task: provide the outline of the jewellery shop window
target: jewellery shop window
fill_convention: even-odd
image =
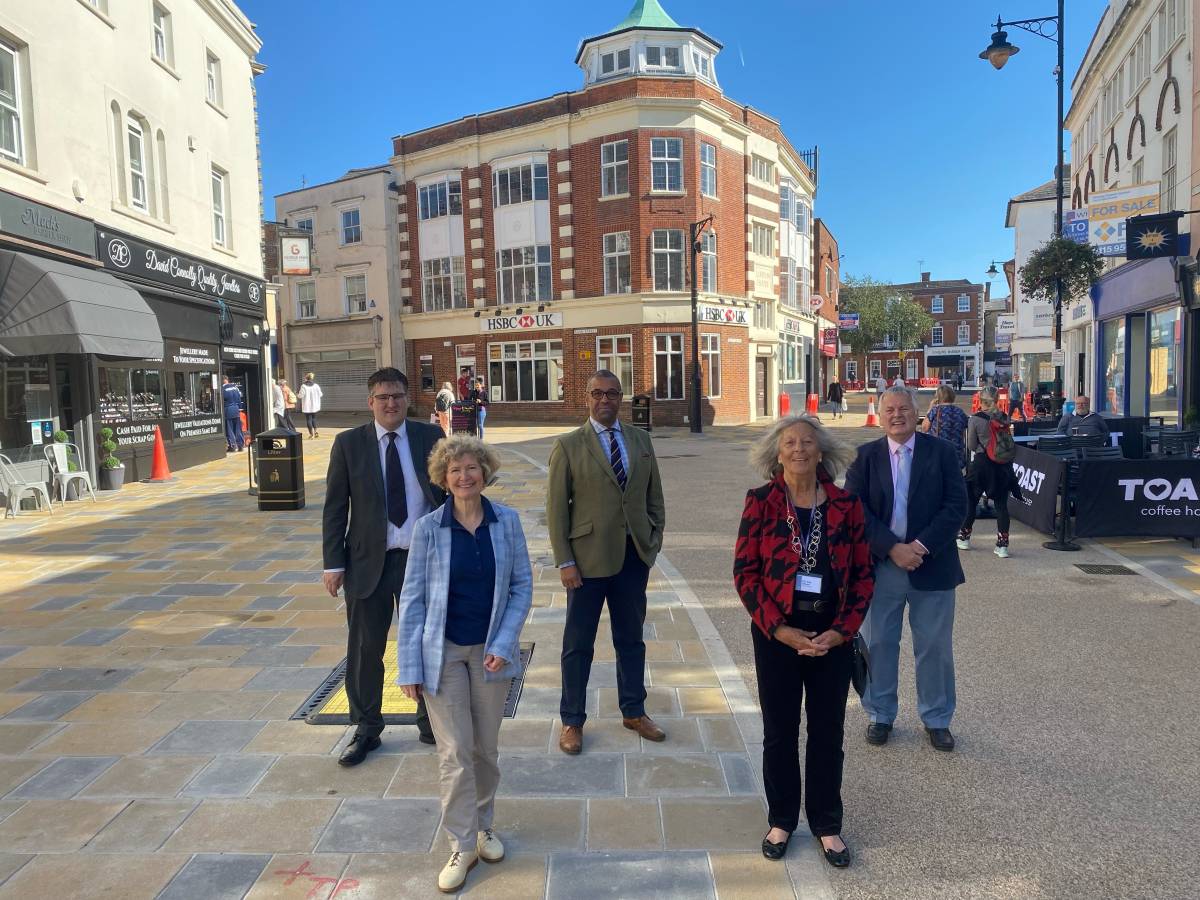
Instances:
[[[102,367],[99,371],[100,416],[103,423],[144,420],[162,418],[164,409],[162,383],[160,370],[139,368],[134,369]]]
[[[171,416],[175,418],[185,417],[214,412],[215,408],[213,383],[214,375],[211,371],[187,372],[170,372],[172,388],[170,400]]]
[[[102,367],[99,371],[98,383],[100,404],[100,415],[102,423],[109,424],[128,421],[130,418],[129,369]]]

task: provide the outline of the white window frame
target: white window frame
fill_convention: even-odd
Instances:
[[[752,177],[759,181],[769,184],[773,186],[775,184],[774,177],[774,163],[762,157],[756,155],[752,155],[751,173]]]
[[[659,292],[684,291],[684,231],[676,229],[654,229],[652,233],[651,243],[652,251],[652,274],[653,290]],[[662,281],[665,286],[660,287],[660,271],[663,275]]]
[[[1139,184],[1144,182],[1144,177],[1145,161],[1143,156],[1133,163],[1131,170],[1132,184]]]
[[[549,196],[548,185],[548,164],[544,162],[533,162],[501,167],[493,171],[493,207],[507,206],[530,202],[547,201]],[[501,193],[501,179],[503,175],[504,193]],[[526,186],[528,186],[528,197],[526,197]],[[518,199],[513,199],[514,193]]]
[[[1162,174],[1160,196],[1160,211],[1169,212],[1175,210],[1177,180],[1175,175],[1178,168],[1178,128],[1173,128],[1164,135],[1162,143]]]
[[[795,260],[786,256],[780,259],[780,284],[779,299],[782,304],[791,308],[797,308],[798,302],[797,279],[797,269]]]
[[[681,138],[652,138],[650,151],[651,173],[651,193],[683,193],[683,162]]]
[[[811,208],[807,200],[797,192],[794,197],[795,207],[795,225],[800,235],[811,236],[811,225],[812,219],[811,212]]]
[[[602,254],[604,291],[605,295],[632,293],[631,278],[631,251],[630,232],[624,231],[602,235]],[[622,259],[624,263],[623,284],[622,283]]]
[[[632,52],[630,48],[620,48],[600,53],[600,78],[612,77],[629,71],[632,66]],[[611,68],[605,69],[606,61],[611,61]],[[620,59],[624,54],[624,64]]]
[[[932,326],[931,335],[931,345],[937,347],[944,346],[944,327],[940,324],[936,324]]]
[[[552,299],[551,247],[549,243],[496,250],[496,268],[499,302],[503,304],[544,302]],[[525,290],[525,296],[515,296],[518,288],[516,274],[521,271],[521,282]],[[533,295],[529,295],[528,287],[531,283],[535,288]],[[520,253],[520,259],[515,255]]]
[[[369,309],[369,302],[367,292],[367,278],[366,273],[356,273],[343,276],[342,283],[344,307],[348,316],[365,315]],[[361,295],[356,290],[352,295],[350,285],[352,280],[361,279],[362,287]],[[352,301],[352,297],[356,298],[361,296],[361,309],[351,305],[353,301],[356,305],[358,300]]]
[[[132,116],[127,116],[125,121],[126,129],[126,155],[127,159],[130,207],[148,214],[150,210],[149,173],[146,156],[146,133],[141,123]],[[138,152],[138,162],[135,168],[134,151],[135,141]],[[137,188],[140,184],[140,201]]]
[[[558,339],[548,340],[489,343],[487,349],[489,384],[493,387],[499,387],[501,399],[494,402],[562,402],[564,374],[562,341]],[[537,361],[546,361],[546,397],[537,396]],[[507,380],[503,371],[510,365],[514,367],[516,372],[517,397],[507,396]],[[523,366],[528,366],[530,384],[534,396],[526,397],[521,395],[522,376],[521,371]]]
[[[965,346],[970,344],[970,323],[959,323],[957,330],[957,346]]]
[[[420,222],[447,216],[462,215],[462,203],[461,180],[449,178],[422,185],[418,189],[418,212]]]
[[[633,389],[633,339],[632,334],[596,336],[596,353],[597,369],[607,369],[618,376],[624,392],[631,393]],[[621,341],[626,341],[627,351],[621,352]]]
[[[789,182],[781,183],[779,190],[780,196],[780,220],[784,222],[794,223],[796,218],[795,203],[795,193]]]
[[[465,309],[469,306],[466,290],[465,259],[462,255],[421,260],[422,286],[422,304],[425,311],[445,311],[455,309]]]
[[[212,204],[212,239],[215,246],[225,248],[229,247],[228,206],[229,190],[228,173],[214,165],[211,170]]]
[[[752,228],[752,251],[757,255],[768,258],[776,257],[775,240],[775,229],[768,225],[754,221]]]
[[[718,194],[717,161],[717,150],[716,145],[701,141],[700,148],[700,190],[702,195],[716,198]]]
[[[940,295],[936,295],[931,298],[931,314],[940,314],[944,313],[944,298]]]
[[[629,140],[620,140],[601,144],[601,197],[625,196],[629,195]]]
[[[654,397],[658,400],[679,400],[686,399],[687,391],[687,377],[683,346],[683,334],[679,333],[654,334]],[[665,384],[659,382],[659,359],[665,359],[666,368],[665,375]],[[678,372],[679,392],[677,396],[672,394],[671,381]]]
[[[721,397],[721,357],[720,334],[705,333],[700,335],[701,346],[702,382],[705,392],[704,396],[715,399]]]
[[[711,228],[705,230],[700,239],[701,249],[700,256],[700,271],[701,279],[699,287],[700,292],[717,293],[718,289],[717,284],[718,275],[717,260],[717,235]]]
[[[296,286],[297,290],[296,299],[297,319],[316,319],[316,281],[299,281]],[[311,289],[311,297],[304,296],[306,289]],[[310,306],[309,311],[305,310],[306,305]]]
[[[1161,62],[1186,31],[1187,24],[1187,0],[1167,0],[1159,6],[1155,16],[1155,20],[1158,43],[1158,49],[1157,60]]]
[[[681,67],[681,58],[680,47],[668,45],[651,45],[646,47],[646,69],[651,69],[678,72]],[[659,62],[650,62],[651,51],[656,51],[659,58]],[[676,57],[674,64],[667,63],[667,57],[672,54]]]
[[[698,76],[707,80],[713,79],[711,75],[712,67],[711,60],[709,56],[697,50],[693,49],[692,54],[694,71]]]
[[[169,66],[173,66],[173,50],[172,17],[170,11],[159,3],[155,2],[152,6],[152,57]]]
[[[870,379],[874,381],[882,377],[882,361],[878,359],[870,359],[869,364]]]
[[[305,231],[310,234],[314,234],[315,222],[315,217],[310,215],[303,218],[297,219],[295,227],[299,230]]]
[[[221,59],[210,50],[206,48],[206,97],[209,103],[219,108],[223,108],[223,91]]]
[[[11,58],[13,78],[13,92],[11,96],[0,92],[0,122],[5,122],[12,133],[12,147],[0,144],[0,156],[19,165],[25,165],[24,137],[23,132],[21,67],[22,61],[21,51],[6,41],[0,39],[0,53]]]
[[[967,313],[971,311],[971,299],[970,295],[964,294],[959,294],[956,301],[957,306],[956,308],[958,313]]]
[[[858,367],[857,360],[851,359],[847,359],[845,362],[845,380],[849,382],[857,382],[857,369]]]
[[[339,245],[344,246],[361,243],[362,238],[361,212],[359,207],[351,207],[339,210]],[[353,216],[354,220],[351,224],[346,221],[348,216]]]

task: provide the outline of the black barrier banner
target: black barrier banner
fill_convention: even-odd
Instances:
[[[1145,461],[1085,461],[1080,463],[1080,490],[1076,505],[1076,534],[1080,536],[1137,536],[1200,537],[1200,461],[1181,459]]]
[[[451,404],[451,434],[457,434],[464,433],[472,435],[476,434],[476,404],[472,401],[456,401]]]
[[[1053,456],[1033,450],[1018,443],[1013,464],[1013,471],[1020,489],[1021,500],[1009,499],[1009,510],[1012,517],[1037,530],[1047,534],[1054,534],[1058,492],[1065,477],[1065,462]]]

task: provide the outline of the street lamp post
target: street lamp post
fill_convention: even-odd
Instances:
[[[998,17],[990,45],[978,55],[987,60],[999,71],[1012,56],[1019,52],[1019,48],[1009,43],[1004,28],[1013,26],[1055,42],[1057,47],[1057,64],[1055,70],[1057,85],[1056,139],[1057,143],[1055,237],[1061,236],[1063,231],[1064,155],[1064,40],[1063,29],[1065,0],[1057,0],[1057,16],[1052,16],[1004,22]],[[1055,414],[1061,413],[1063,402],[1062,329],[1063,286],[1060,278],[1055,285],[1054,320],[1055,360],[1054,402]]]
[[[691,327],[692,359],[691,398],[689,406],[690,429],[691,433],[702,433],[701,379],[698,323],[698,299],[699,281],[697,265],[699,255],[701,251],[700,238],[704,231],[712,226],[713,217],[711,214],[704,219],[689,225],[691,256]]]

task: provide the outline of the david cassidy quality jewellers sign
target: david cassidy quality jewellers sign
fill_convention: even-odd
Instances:
[[[109,230],[97,230],[97,254],[107,270],[136,276],[231,302],[258,307],[263,303],[263,282],[176,252],[164,247],[143,242],[131,236]]]

